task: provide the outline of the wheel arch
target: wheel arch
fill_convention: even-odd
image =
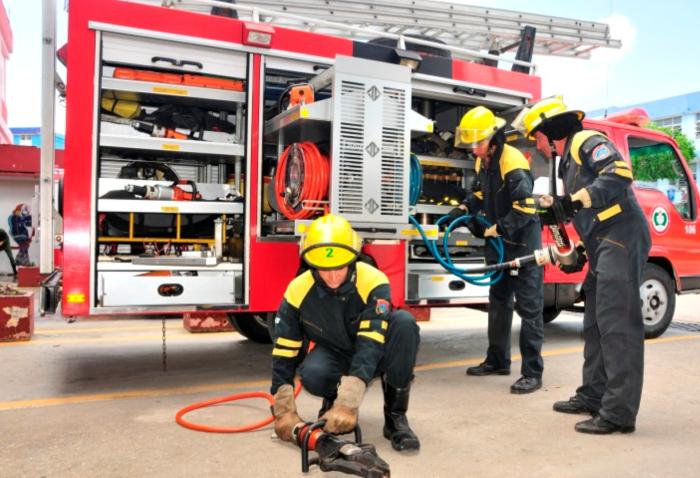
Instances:
[[[671,261],[667,258],[662,256],[650,256],[648,259],[648,263],[654,264],[660,267],[666,271],[673,280],[675,286],[675,290],[677,294],[681,289],[680,284],[680,280],[676,273]]]

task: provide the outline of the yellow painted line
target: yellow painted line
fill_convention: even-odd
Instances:
[[[453,361],[440,362],[416,366],[414,371],[425,371],[449,368],[477,365],[483,361],[483,357],[478,359],[469,359]],[[687,341],[700,340],[700,335],[687,336],[676,336],[645,340],[645,344],[650,345],[682,341]],[[542,357],[549,357],[581,353],[583,352],[583,346],[578,346],[542,351]],[[521,355],[514,355],[510,358],[513,361],[521,360]]]
[[[0,402],[0,411],[33,408],[39,408],[62,405],[76,404],[101,401],[156,397],[184,394],[190,394],[237,389],[266,387],[270,385],[270,380],[258,380],[245,382],[217,384],[171,388],[138,390],[121,392],[85,395],[80,395],[61,397],[53,397],[38,399],[23,400]]]
[[[84,395],[80,395],[0,402],[0,411],[33,408],[40,408],[54,406],[86,403],[90,402],[139,398],[158,397],[185,394],[192,394],[244,388],[267,387],[270,383],[269,379],[254,381],[169,388],[139,390],[111,393]],[[432,363],[416,366],[414,371],[421,372],[449,368],[453,368],[480,364],[482,358]],[[647,345],[661,344],[684,341],[695,341],[700,340],[700,335],[688,335],[645,340]],[[541,354],[546,357],[583,353],[583,347],[567,347],[545,351]],[[512,361],[518,361],[521,357],[517,355],[512,357]]]
[[[59,338],[43,337],[37,333],[32,340],[19,342],[0,342],[0,347],[24,346],[59,345],[86,344],[133,343],[141,342],[158,341],[163,340],[160,333],[156,335],[135,335],[108,337]],[[224,338],[232,336],[237,336],[238,332],[197,333],[189,333],[185,332],[177,335],[170,335],[166,337],[168,342],[198,341],[212,341],[218,338]]]

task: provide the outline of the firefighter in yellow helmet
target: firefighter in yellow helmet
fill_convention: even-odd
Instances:
[[[357,425],[359,407],[368,384],[377,376],[381,377],[384,395],[384,435],[397,451],[419,449],[419,440],[409,426],[406,416],[409,399],[409,391],[419,343],[419,329],[412,315],[404,310],[392,310],[389,281],[386,275],[369,264],[357,261],[362,245],[360,237],[346,220],[336,215],[328,214],[313,221],[301,241],[300,255],[311,268],[295,278],[288,286],[275,318],[272,384],[271,393],[275,395],[275,431],[282,440],[292,441],[296,425],[303,421],[297,413],[293,395],[293,377],[300,366],[302,384],[312,394],[324,398],[319,416],[327,420],[325,431],[332,433],[347,433]],[[316,346],[307,354],[304,347],[310,340]]]
[[[631,169],[616,147],[602,132],[582,129],[583,112],[568,109],[559,96],[537,102],[522,115],[522,129],[532,139],[536,140],[538,149],[548,158],[561,157],[557,174],[564,184],[563,196],[558,196],[556,191],[541,200],[541,206],[555,206],[542,209],[541,218],[546,225],[562,219],[556,217],[555,209],[572,218],[573,223],[584,244],[577,249],[588,254],[589,268],[583,286],[583,294],[585,298],[583,383],[569,400],[554,403],[554,410],[565,413],[593,413],[594,417],[576,424],[575,430],[583,433],[602,434],[634,431],[642,391],[644,330],[640,307],[639,290],[642,272],[650,250],[650,236],[646,220],[631,189],[633,178]],[[581,271],[586,262],[584,258],[576,266],[560,267],[566,272]]]
[[[461,120],[457,133],[457,145],[470,148],[476,158],[475,168],[477,176],[474,187],[468,193],[464,203],[450,213],[453,219],[467,212],[472,215],[483,214],[493,225],[485,230],[474,218],[466,225],[478,237],[490,237],[503,236],[506,260],[530,254],[541,246],[541,230],[532,193],[534,182],[527,159],[516,149],[505,143],[505,121],[486,108],[479,106],[468,111]],[[467,369],[467,375],[481,376],[495,374],[510,375],[511,356],[510,352],[512,317],[515,308],[522,320],[519,344],[522,357],[521,376],[511,387],[511,393],[522,394],[534,392],[542,387],[543,360],[541,354],[543,339],[543,270],[535,265],[502,275],[501,280],[490,286],[489,294],[488,331],[489,345],[485,360],[479,365]],[[486,261],[493,263],[497,262],[494,249],[486,247]]]

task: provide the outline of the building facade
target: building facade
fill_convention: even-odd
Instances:
[[[6,99],[6,79],[7,63],[13,48],[13,37],[8,16],[4,4],[2,0],[0,0],[0,144],[11,144],[13,139],[8,124],[8,115]]]
[[[597,118],[635,107],[641,107],[647,112],[652,121],[658,125],[668,127],[684,133],[695,145],[696,157],[689,160],[689,164],[696,179],[700,177],[700,91],[692,93],[646,102],[619,107],[613,107],[591,111],[586,114],[590,117]]]
[[[10,128],[12,135],[12,143],[16,145],[27,146],[41,147],[41,128],[37,127],[15,127]],[[64,149],[65,145],[65,136],[62,134],[56,134],[54,139],[55,149]]]

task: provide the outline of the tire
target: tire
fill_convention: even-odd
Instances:
[[[556,319],[561,312],[561,309],[558,309],[554,307],[545,307],[543,310],[543,319],[544,323],[549,323]]]
[[[656,338],[663,334],[671,323],[674,314],[676,298],[675,293],[675,285],[673,279],[664,269],[657,265],[652,263],[647,263],[644,268],[640,290],[640,301],[645,332],[645,338]]]
[[[229,314],[228,318],[233,327],[246,338],[257,343],[268,344],[272,343],[268,327],[268,322],[273,320],[274,316],[272,313],[239,313],[237,314]]]

